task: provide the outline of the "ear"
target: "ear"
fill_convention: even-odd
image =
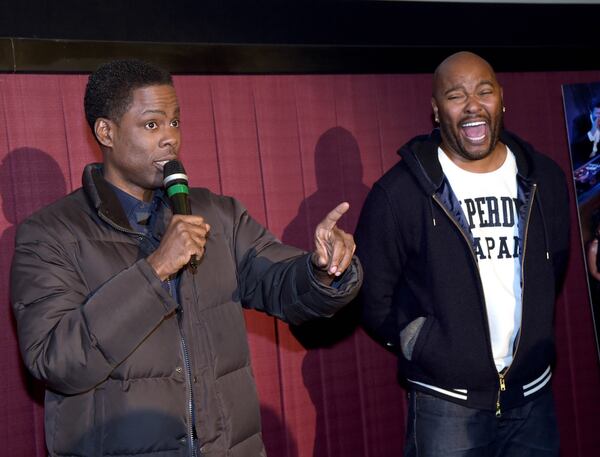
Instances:
[[[438,107],[436,101],[434,97],[432,97],[431,100],[431,104],[433,111],[434,118],[436,122],[439,122],[439,112]]]
[[[94,132],[97,139],[100,144],[111,149],[113,145],[113,137],[115,128],[115,124],[111,120],[104,118],[97,118],[94,125]]]

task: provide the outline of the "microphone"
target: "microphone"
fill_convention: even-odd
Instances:
[[[172,209],[174,214],[187,215],[191,215],[191,209],[189,201],[189,196],[188,177],[181,162],[176,160],[171,160],[164,165],[163,172],[163,184],[171,203]],[[197,256],[193,253],[188,264],[192,273],[196,273],[198,262]]]

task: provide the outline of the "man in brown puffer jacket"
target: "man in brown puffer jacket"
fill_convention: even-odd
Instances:
[[[311,254],[283,244],[256,222],[236,199],[213,194],[207,189],[190,189],[191,215],[173,215],[161,187],[164,163],[178,157],[180,141],[178,100],[169,73],[137,61],[116,61],[103,66],[89,77],[85,98],[86,117],[103,153],[103,164],[89,164],[83,172],[83,187],[31,216],[19,226],[11,275],[12,299],[21,350],[27,368],[47,385],[45,407],[47,448],[51,456],[162,456],[253,457],[265,455],[260,428],[259,406],[250,361],[242,307],[262,310],[294,325],[315,317],[330,316],[354,298],[362,281],[362,271],[355,256],[353,238],[335,226],[349,205],[341,203],[315,229],[315,249]],[[193,255],[199,262],[194,274],[187,265]]]

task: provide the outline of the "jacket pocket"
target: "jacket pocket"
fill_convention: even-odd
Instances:
[[[424,340],[425,340],[431,325],[433,319],[430,317],[420,316],[410,322],[400,331],[400,341],[402,354],[408,361],[416,360],[424,345]]]
[[[95,438],[98,430],[95,418],[94,390],[77,395],[65,396],[47,391],[46,404],[51,404],[46,413],[46,427],[53,432],[48,444],[51,455],[75,455],[96,456]],[[55,423],[53,427],[49,424]]]

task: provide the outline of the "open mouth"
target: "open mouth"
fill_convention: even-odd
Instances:
[[[472,122],[466,122],[461,124],[460,126],[464,135],[470,142],[475,143],[479,143],[485,140],[487,136],[488,132],[488,127],[486,121],[474,121]]]

